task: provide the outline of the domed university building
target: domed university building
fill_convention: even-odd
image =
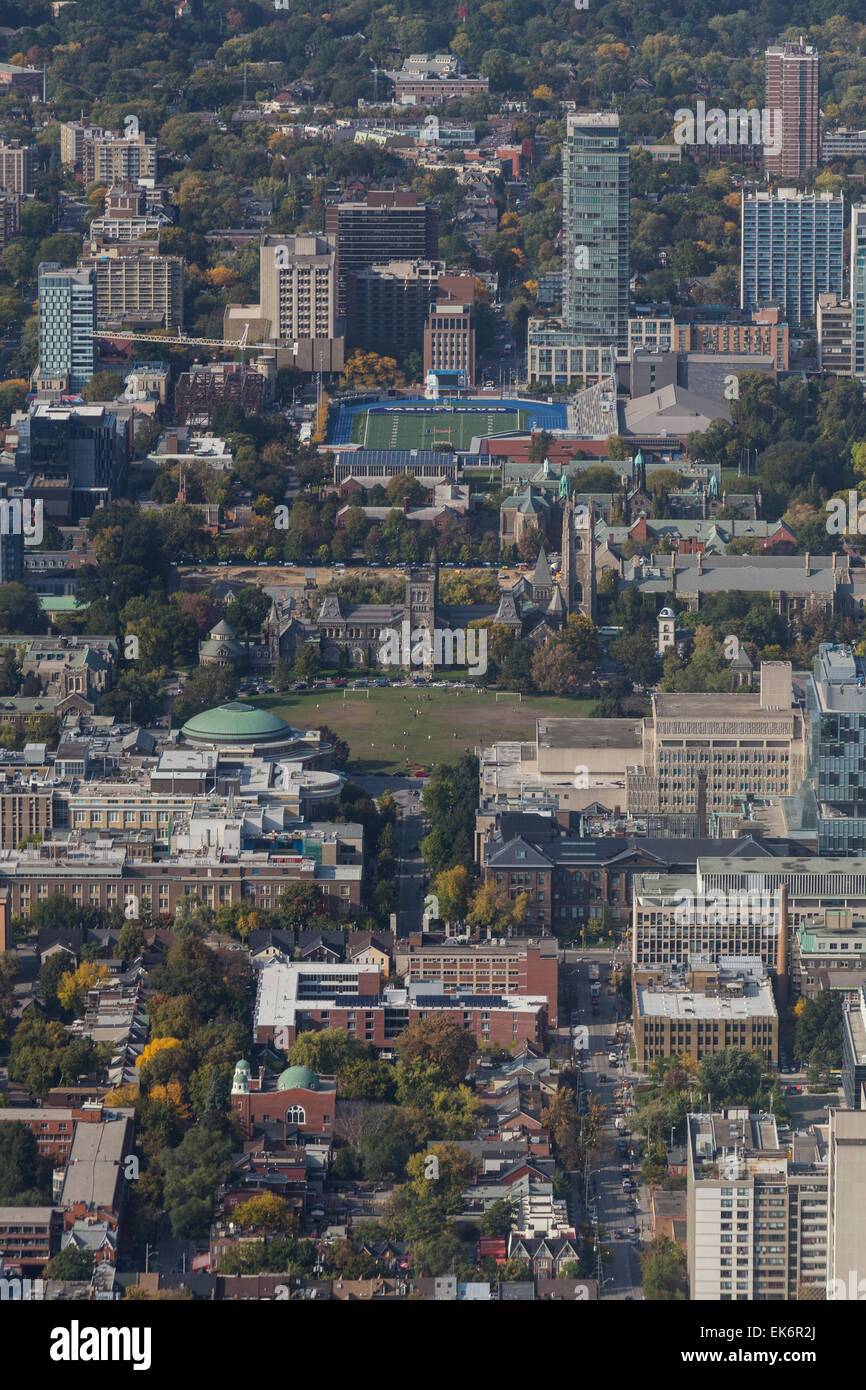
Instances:
[[[184,743],[195,748],[223,750],[248,756],[279,757],[292,753],[303,754],[307,734],[291,727],[280,716],[241,701],[232,701],[193,716],[182,728],[181,732]]]

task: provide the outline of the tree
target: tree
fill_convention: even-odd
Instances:
[[[344,365],[344,376],[347,385],[386,387],[401,387],[405,385],[405,377],[395,358],[357,349]]]
[[[516,1219],[516,1206],[513,1200],[507,1199],[495,1199],[486,1209],[479,1222],[479,1233],[485,1237],[508,1237]]]
[[[232,1214],[232,1220],[242,1228],[297,1234],[297,1221],[285,1201],[275,1194],[264,1193],[236,1206]]]
[[[183,694],[174,701],[172,707],[172,720],[175,727],[181,726],[196,714],[224,703],[232,698],[236,691],[236,678],[230,671],[213,666],[199,666],[192,671],[185,684]]]
[[[401,1061],[406,1064],[421,1061],[434,1068],[443,1081],[456,1086],[465,1078],[469,1062],[475,1051],[475,1040],[456,1022],[442,1014],[434,1013],[410,1025],[401,1035],[397,1044],[397,1050]]]
[[[0,1124],[0,1203],[11,1206],[16,1205],[26,1206],[41,1205],[50,1201],[51,1185],[51,1163],[39,1157],[36,1139],[27,1125],[13,1120]]]
[[[259,633],[271,607],[271,603],[266,594],[259,587],[249,587],[242,590],[227,608],[225,616],[226,620],[245,641],[248,649],[249,638]]]
[[[664,1235],[654,1238],[648,1249],[641,1257],[642,1281],[645,1299],[649,1301],[686,1301],[686,1259],[679,1245]]]
[[[759,1052],[748,1052],[735,1048],[727,1048],[703,1058],[699,1071],[699,1079],[702,1090],[712,1096],[714,1107],[721,1107],[744,1104],[751,1100],[759,1090],[764,1069],[763,1060]]]
[[[208,1233],[218,1191],[229,1175],[231,1164],[232,1141],[228,1136],[218,1133],[210,1125],[199,1125],[186,1133],[178,1146],[164,1154],[164,1198],[173,1233],[178,1238],[195,1239]]]
[[[488,930],[491,936],[508,935],[514,926],[522,924],[525,917],[528,900],[528,894],[522,893],[514,900],[510,899],[505,889],[491,880],[480,884],[473,894],[466,915],[466,920],[472,927]]]
[[[104,401],[113,401],[124,391],[124,381],[118,374],[108,371],[97,371],[92,374],[84,390],[85,399],[89,402]]]
[[[89,961],[82,961],[75,971],[63,975],[57,986],[57,999],[62,1008],[75,1016],[81,1012],[86,994],[97,985],[106,981],[110,975],[108,966]]]
[[[94,1266],[93,1250],[82,1249],[70,1244],[56,1254],[44,1267],[43,1276],[48,1279],[70,1282],[90,1281]]]
[[[15,633],[30,634],[44,632],[47,625],[47,620],[39,604],[38,597],[34,591],[17,582],[0,584],[0,630],[4,633]]]
[[[8,647],[0,660],[0,695],[7,696],[15,696],[19,694],[22,680],[22,669],[18,659],[17,653],[14,647]]]
[[[439,873],[433,881],[431,890],[438,900],[440,918],[448,924],[459,923],[464,919],[467,909],[469,893],[472,881],[470,870],[464,865],[457,865]]]
[[[360,1040],[349,1036],[337,1029],[328,1028],[320,1031],[303,1032],[298,1035],[288,1054],[289,1065],[306,1067],[318,1074],[338,1075],[352,1064],[369,1055],[365,1046]]]

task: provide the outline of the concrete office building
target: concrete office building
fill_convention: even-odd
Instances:
[[[790,662],[761,662],[759,694],[715,695],[654,694],[652,701],[652,720],[644,722],[643,761],[649,777],[640,797],[636,781],[633,789],[635,809],[646,794],[648,806],[671,813],[735,810],[748,799],[788,795],[801,783],[805,768],[805,732],[803,718],[793,699],[792,672]]]
[[[7,193],[15,193],[25,196],[34,193],[34,174],[37,150],[35,146],[26,146],[16,139],[9,142],[0,142],[0,189]]]
[[[828,193],[806,195],[789,188],[782,188],[774,192],[744,192],[742,200],[741,253],[741,308],[753,310],[772,302],[779,305],[792,326],[814,317],[819,294],[831,292],[841,297],[843,290],[843,267],[842,256],[844,199]]]
[[[819,57],[815,49],[804,44],[802,38],[798,43],[788,42],[769,47],[765,54],[765,108],[771,113],[774,123],[772,149],[764,147],[764,168],[768,176],[797,178],[807,170],[818,167],[820,156]]]
[[[819,1297],[826,1278],[828,1213],[827,1131],[817,1126],[781,1140],[774,1114],[751,1113],[745,1108],[731,1108],[717,1113],[688,1115],[687,1151],[687,1263],[691,1301],[788,1301],[803,1296]]]
[[[335,250],[331,238],[314,235],[302,235],[284,238],[274,235],[263,238],[260,254],[260,301],[263,316],[269,321],[271,340],[283,342],[298,339],[329,339],[335,336],[336,310]]]
[[[42,262],[38,270],[39,325],[39,375],[66,378],[71,392],[81,391],[93,374],[95,363],[94,333],[96,329],[96,303],[94,274],[91,270],[64,269],[58,263]]]
[[[829,1116],[827,1152],[828,1163],[827,1298],[834,1301],[838,1299],[862,1299],[866,1290],[866,1224],[863,1219],[866,1208],[866,1112],[862,1109],[830,1109]]]
[[[821,139],[821,162],[827,164],[838,158],[866,158],[866,130],[852,130],[845,127],[839,127],[824,132]]]
[[[434,260],[438,255],[438,209],[432,204],[418,203],[415,193],[405,190],[370,190],[363,201],[326,204],[324,212],[324,233],[334,241],[338,285],[338,311],[343,316],[346,311],[346,277],[374,265],[382,265],[393,260]]]
[[[852,311],[852,371],[855,376],[866,382],[866,204],[857,204],[852,207],[850,242],[850,269],[849,280]]]
[[[716,959],[723,956],[759,958],[767,968],[787,978],[788,922],[784,888],[760,893],[754,891],[730,896],[697,895],[694,875],[646,874],[632,876],[632,964],[635,972],[681,966],[697,954]]]
[[[627,346],[629,300],[629,152],[616,113],[575,113],[567,115],[566,136],[563,148],[563,215],[564,249],[563,328],[584,345]]]

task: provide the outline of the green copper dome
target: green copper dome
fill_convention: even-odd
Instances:
[[[291,737],[293,731],[283,719],[276,715],[242,702],[234,701],[200,713],[192,717],[182,728],[183,737],[191,741],[233,745],[246,743],[255,744],[282,742]]]
[[[283,1091],[294,1089],[303,1089],[313,1091],[318,1091],[318,1078],[312,1070],[303,1066],[289,1066],[279,1077],[277,1083],[277,1091]]]

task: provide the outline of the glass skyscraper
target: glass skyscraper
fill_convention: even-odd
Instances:
[[[852,322],[852,373],[866,382],[866,205],[854,205],[852,209],[850,263],[850,295]]]
[[[619,127],[619,116],[615,113],[574,113],[567,116],[567,130],[563,150],[563,222],[564,244],[563,328],[577,344],[627,347],[629,297],[629,151]]]
[[[39,321],[39,370],[42,377],[65,376],[72,391],[82,390],[94,372],[95,359],[94,332],[96,327],[94,275],[90,270],[63,269],[58,263],[42,262],[38,271]]]

